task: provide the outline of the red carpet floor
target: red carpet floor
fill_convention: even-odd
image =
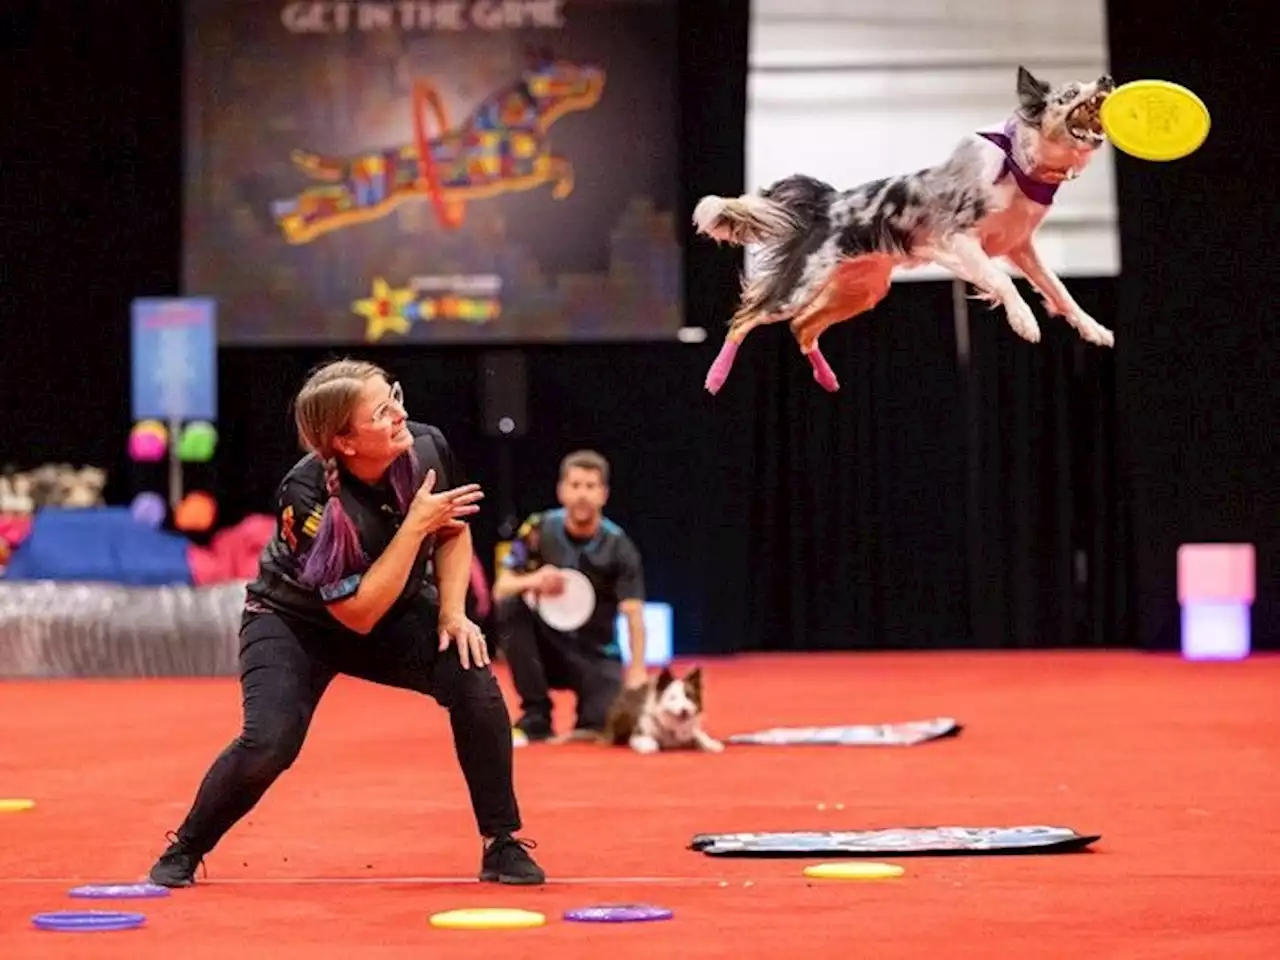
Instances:
[[[589,746],[540,746],[517,751],[517,783],[530,835],[553,883],[537,889],[499,889],[474,883],[479,850],[442,710],[415,695],[340,679],[323,701],[301,759],[210,857],[202,884],[160,900],[92,902],[66,896],[75,883],[138,880],[181,818],[209,761],[238,730],[239,700],[235,681],[0,682],[0,796],[36,799],[33,811],[0,815],[0,959],[77,958],[248,960],[527,957],[651,960],[668,951],[682,958],[1120,958],[1246,960],[1280,955],[1280,658],[1204,666],[1139,654],[1049,653],[920,655],[751,657],[707,662],[708,726],[719,735],[779,725],[838,724],[955,716],[967,727],[960,737],[910,748],[738,747],[716,756],[668,755],[646,758]],[[801,860],[720,860],[685,849],[695,832],[933,825],[1057,824],[1103,835],[1091,852],[1050,856],[909,858],[899,880],[866,884],[805,880]],[[490,904],[545,911],[546,927],[517,931],[443,931],[426,924],[432,912]],[[34,912],[88,908],[137,909],[149,916],[145,929],[111,933],[48,933],[31,928]],[[670,906],[677,915],[670,922],[605,926],[561,922],[569,906],[636,900]]]

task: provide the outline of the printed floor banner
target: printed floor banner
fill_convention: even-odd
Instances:
[[[963,727],[953,718],[940,717],[926,720],[891,723],[820,727],[775,728],[757,732],[731,735],[725,741],[733,745],[775,745],[906,746],[957,736]]]
[[[1099,834],[1082,834],[1069,827],[1040,825],[908,827],[854,831],[810,831],[709,834],[694,835],[689,848],[711,856],[742,857],[799,857],[852,855],[859,856],[1050,854],[1081,851],[1101,839]]]
[[[679,128],[676,0],[189,0],[186,13],[184,293],[216,300],[220,343],[260,345],[585,341],[674,339],[683,323],[681,229],[677,222]]]

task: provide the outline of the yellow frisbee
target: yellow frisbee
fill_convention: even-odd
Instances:
[[[902,876],[905,872],[903,868],[894,864],[855,861],[845,861],[820,864],[806,867],[803,872],[806,877],[821,879],[837,879],[860,880],[886,879]]]
[[[454,910],[435,914],[430,917],[430,924],[435,927],[450,929],[506,929],[536,927],[544,925],[546,921],[545,915],[541,913],[517,909],[495,908],[475,908]]]
[[[28,799],[10,799],[0,798],[0,813],[20,812],[32,809],[35,805],[35,801]]]
[[[1099,116],[1104,131],[1117,148],[1133,156],[1150,161],[1169,161],[1182,158],[1196,151],[1208,136],[1211,121],[1207,107],[1197,95],[1185,87],[1166,81],[1149,79],[1134,81],[1117,87],[1103,102]]]

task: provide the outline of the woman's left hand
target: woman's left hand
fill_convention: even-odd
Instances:
[[[464,615],[446,615],[442,614],[439,621],[439,651],[446,650],[451,640],[456,643],[461,663],[464,669],[468,669],[473,662],[478,667],[491,663],[485,639],[479,627]]]

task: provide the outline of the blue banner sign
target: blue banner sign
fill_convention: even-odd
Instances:
[[[132,304],[131,357],[132,369],[132,420],[215,420],[217,405],[217,346],[215,301],[210,298],[136,298]]]

